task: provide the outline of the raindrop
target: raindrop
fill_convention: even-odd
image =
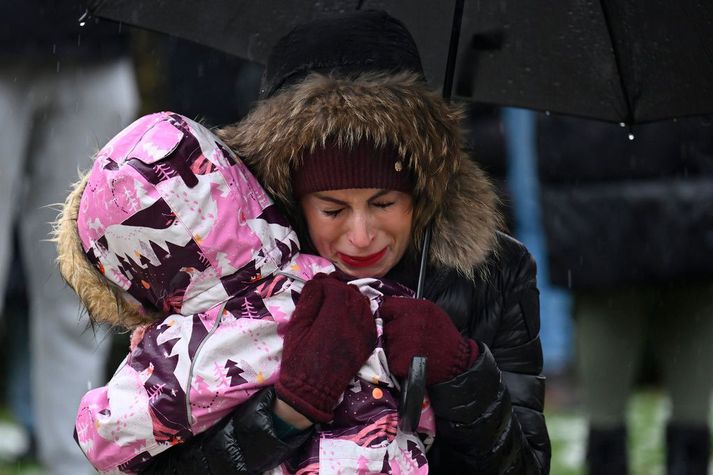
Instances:
[[[620,122],[619,125],[620,127],[624,127],[627,125],[623,122]]]
[[[550,116],[551,114],[549,110],[546,110],[545,113],[546,116]]]
[[[78,20],[79,22],[80,27],[84,27],[86,25],[86,21],[89,17],[89,12],[90,11],[86,10],[85,11]]]
[[[57,47],[56,43],[53,43],[52,48],[52,53],[53,55],[56,54],[56,49]]]
[[[631,141],[633,141],[635,139],[635,135],[633,133],[629,133],[628,135],[628,139]]]

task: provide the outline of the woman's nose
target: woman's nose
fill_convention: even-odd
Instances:
[[[350,224],[350,228],[348,232],[349,243],[358,248],[365,248],[369,246],[374,238],[374,234],[371,226],[368,220],[365,216],[355,216]]]

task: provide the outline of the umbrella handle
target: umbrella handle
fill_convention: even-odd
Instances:
[[[425,394],[426,378],[426,366],[427,358],[424,356],[413,356],[408,375],[402,385],[400,398],[399,411],[399,430],[405,433],[414,433],[417,429],[421,414],[423,402]]]

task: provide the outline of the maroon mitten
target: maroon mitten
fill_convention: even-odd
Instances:
[[[400,378],[406,377],[413,356],[427,356],[426,373],[426,384],[431,385],[449,380],[471,367],[477,358],[479,350],[476,342],[461,335],[447,314],[439,307],[430,301],[395,297],[386,297],[380,308],[380,314],[384,321],[384,346],[390,370],[395,375]]]
[[[278,397],[298,411],[313,421],[325,423],[333,419],[333,410],[349,382],[356,374],[376,346],[376,327],[368,299],[354,287],[323,274],[319,274],[305,284],[294,313],[285,332],[280,376],[276,386]]]

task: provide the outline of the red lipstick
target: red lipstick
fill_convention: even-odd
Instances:
[[[361,268],[370,266],[375,264],[382,259],[385,254],[387,250],[387,246],[380,251],[371,255],[365,256],[352,256],[348,255],[338,252],[337,254],[340,259],[346,264],[351,267]]]

